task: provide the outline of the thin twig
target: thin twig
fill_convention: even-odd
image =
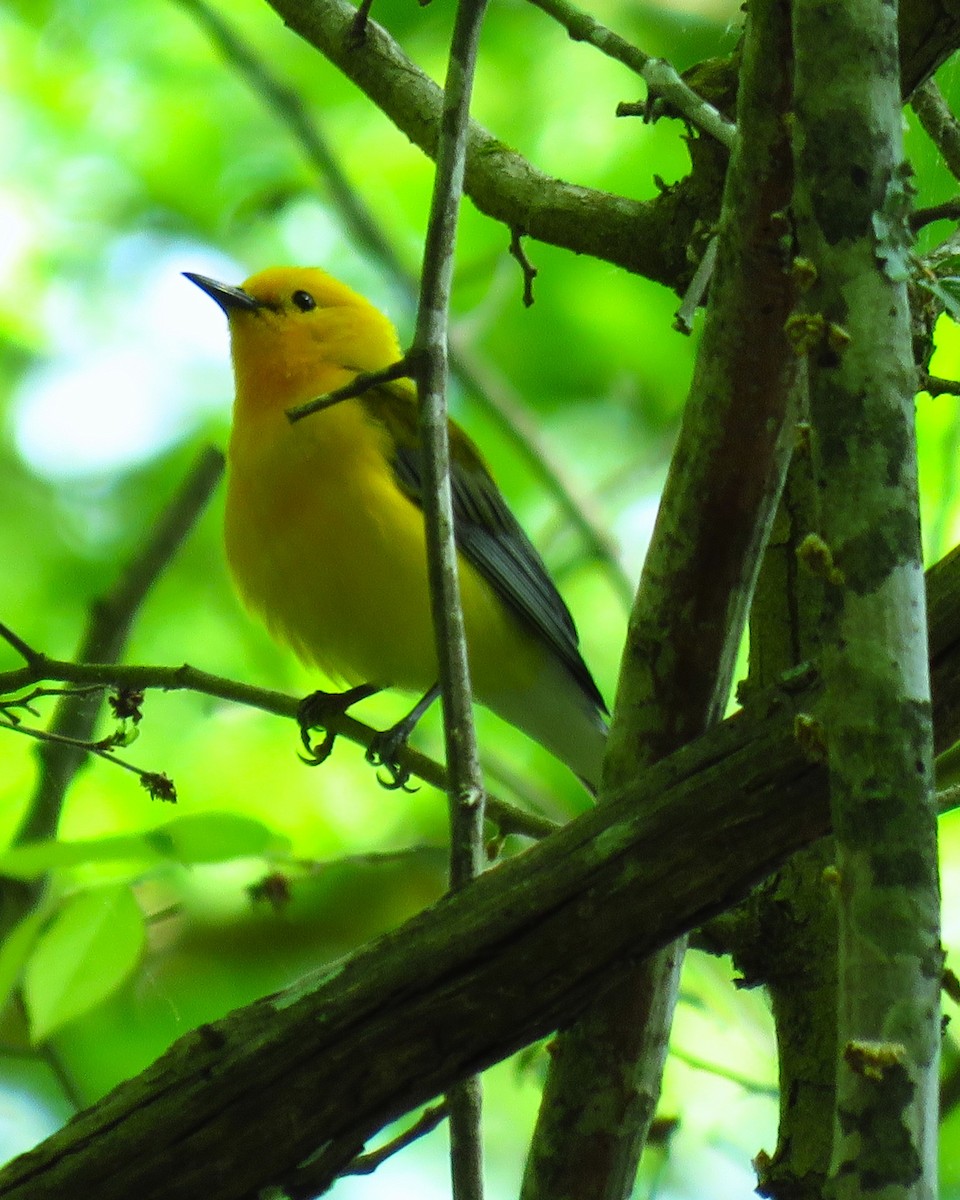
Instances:
[[[932,223],[942,220],[954,222],[960,221],[960,199],[955,199],[943,203],[916,210],[909,215],[908,222],[911,230],[915,233]]]
[[[415,280],[403,265],[382,228],[349,180],[316,120],[310,115],[299,94],[273,73],[253,48],[219,13],[203,0],[177,0],[203,27],[226,61],[261,98],[279,121],[292,135],[309,164],[322,180],[330,199],[359,246],[387,268],[394,277],[401,279],[406,290],[414,297]],[[353,21],[370,9],[367,4],[356,11]]]
[[[735,1084],[748,1093],[775,1098],[779,1096],[779,1089],[773,1084],[762,1083],[733,1068],[712,1062],[702,1057],[671,1046],[670,1055],[692,1069],[713,1075]]]
[[[716,261],[718,245],[718,239],[716,235],[709,240],[693,278],[683,297],[681,304],[675,315],[673,328],[687,336],[692,333],[695,314],[707,292]]]
[[[362,0],[358,6],[356,15],[350,29],[350,37],[353,44],[358,47],[365,38],[369,14],[372,7],[373,0]]]
[[[4,624],[0,622],[0,639],[4,640],[29,664],[36,662],[40,657],[39,653],[11,629]]]
[[[376,371],[360,373],[350,382],[331,392],[315,398],[286,410],[287,419],[292,424],[314,413],[328,409],[346,400],[355,398],[378,386],[402,378],[411,378],[413,369],[409,354],[390,366]]]
[[[52,658],[36,652],[33,664],[0,673],[0,695],[15,692],[45,680],[81,685],[95,684],[105,688],[172,691],[186,690],[239,704],[296,721],[302,698],[218,676],[184,664],[178,667],[130,664],[77,662]],[[506,801],[487,795],[487,816],[505,832],[514,832],[530,838],[541,838],[556,830],[556,823],[543,816],[525,812]],[[440,790],[446,791],[446,775],[439,763],[408,747],[401,751],[400,761],[412,773]],[[363,747],[369,746],[377,732],[346,714],[330,721],[335,733]]]
[[[37,686],[24,695],[13,696],[8,699],[0,699],[0,716],[10,724],[16,726],[21,723],[21,718],[15,710],[21,709],[35,718],[39,718],[41,714],[35,705],[35,700],[55,696],[64,696],[85,697],[104,690],[95,686],[83,688],[50,688]]]
[[[604,567],[611,583],[627,610],[634,599],[635,584],[622,565],[618,543],[607,526],[602,510],[595,497],[584,489],[557,457],[522,398],[495,367],[479,358],[455,328],[451,333],[451,365],[471,392],[481,400],[489,414],[522,453],[528,468],[538,476],[557,503],[563,515],[584,542],[586,552]]]
[[[172,782],[164,773],[148,771],[117,757],[114,753],[115,746],[121,744],[108,737],[99,741],[88,741],[26,726],[21,723],[5,722],[0,721],[0,728],[32,738],[46,745],[68,748],[75,751],[96,756],[137,775],[145,788],[153,797],[172,802],[176,802],[176,790]]]
[[[138,553],[128,563],[111,591],[94,602],[76,657],[82,662],[109,662],[121,657],[133,621],[154,582],[160,577],[207,504],[223,472],[223,454],[209,445],[200,452],[189,472],[148,533]],[[44,740],[41,750],[41,772],[17,836],[26,840],[42,840],[55,834],[65,793],[84,758],[83,744],[90,743],[101,706],[95,699],[64,696],[57,705],[48,730],[58,738]]]
[[[430,595],[442,696],[451,829],[450,891],[462,889],[482,871],[484,850],[484,787],[473,717],[473,700],[460,589],[450,475],[449,419],[447,406],[449,305],[459,210],[463,188],[471,97],[480,35],[487,0],[458,0],[443,98],[433,191],[427,227],[414,347],[418,369],[419,431],[423,451],[425,524]],[[478,1076],[463,1079],[447,1093],[450,1133],[453,1200],[482,1200],[482,1097]]]
[[[941,377],[921,373],[919,380],[919,389],[928,392],[933,396],[938,396],[943,394],[954,395],[960,395],[960,381],[946,379]]]
[[[511,238],[508,252],[515,258],[521,269],[523,278],[523,293],[522,300],[525,307],[530,307],[534,304],[533,283],[538,273],[537,269],[529,261],[522,245],[522,235],[519,229],[515,227],[511,229]]]
[[[728,147],[732,147],[736,136],[736,127],[715,108],[690,88],[669,63],[662,59],[650,56],[566,0],[530,0],[533,4],[562,24],[573,40],[587,42],[605,54],[626,66],[644,79],[650,89],[679,112],[690,122]]]
[[[482,862],[483,787],[473,722],[472,699],[460,590],[451,492],[447,403],[447,331],[457,222],[464,172],[467,127],[478,36],[487,0],[460,0],[453,32],[432,202],[427,228],[417,325],[414,340],[420,408],[419,423],[424,459],[424,502],[432,610],[436,634],[453,820],[451,886],[457,889],[478,874]]]
[[[373,1173],[380,1165],[398,1152],[429,1133],[439,1125],[448,1115],[448,1106],[444,1101],[423,1111],[415,1123],[406,1131],[376,1150],[358,1156],[341,1174],[346,1175],[364,1175]]]
[[[930,78],[915,90],[910,100],[911,106],[925,131],[934,143],[954,177],[960,179],[960,124],[944,98],[935,80]]]
[[[263,99],[276,119],[287,128],[322,182],[343,223],[359,248],[384,267],[412,304],[416,301],[418,285],[358,191],[354,188],[315,120],[309,115],[298,94],[275,76],[244,39],[202,0],[178,0],[181,5],[198,18],[228,62]],[[632,602],[634,587],[621,566],[619,550],[592,495],[565,469],[517,394],[502,376],[476,355],[466,340],[454,330],[450,332],[449,366],[482,408],[490,414],[520,452],[528,469],[540,479],[584,542],[586,552],[604,567],[625,606]]]

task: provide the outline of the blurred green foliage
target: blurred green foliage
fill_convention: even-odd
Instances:
[[[381,304],[409,336],[412,306],[381,264],[361,255],[294,139],[179,4],[129,0],[9,0],[0,10],[0,134],[5,148],[0,207],[0,618],[41,651],[69,658],[95,600],[111,586],[205,441],[225,442],[231,392],[224,321],[178,273],[192,269],[234,282],[273,262],[317,262]],[[0,872],[17,879],[52,872],[42,907],[19,927],[0,956],[0,995],[8,996],[24,971],[23,1003],[8,1004],[3,1025],[0,1154],[8,1158],[151,1060],[175,1038],[400,922],[444,890],[445,800],[427,786],[412,796],[381,791],[357,749],[344,743],[319,771],[300,766],[292,724],[196,695],[148,694],[138,739],[122,756],[177,781],[180,815],[146,795],[133,776],[98,760],[82,769],[63,810],[59,843],[0,854]],[[533,308],[523,308],[520,268],[507,254],[508,231],[464,204],[453,308],[459,333],[514,386],[573,487],[593,497],[622,550],[621,568],[636,580],[693,363],[694,343],[670,329],[677,297],[612,267],[533,242],[525,250],[538,270]],[[643,199],[687,171],[681,125],[613,119],[616,103],[642,95],[640,81],[516,0],[490,10],[477,85],[475,117],[542,169],[586,185]],[[727,965],[691,955],[662,1105],[682,1119],[671,1150],[646,1156],[641,1186],[717,1198],[751,1190],[750,1156],[776,1139],[772,1034],[761,997],[732,990]],[[431,184],[431,165],[338,72],[289,32],[260,0],[236,0],[224,13],[276,76],[294,88],[403,262],[416,272]],[[230,677],[303,695],[317,684],[243,613],[231,591],[220,546],[220,500],[216,498],[151,592],[135,624],[126,660],[174,665],[184,661]],[[585,655],[611,700],[627,613],[610,567],[591,560],[509,434],[460,386],[453,408],[484,448],[509,499],[553,567],[581,628]],[[700,9],[603,0],[594,15],[680,68],[735,45],[737,5],[718,0]],[[514,1194],[537,1100],[543,1056],[532,1052],[488,1075],[491,1196]],[[956,401],[920,395],[918,409],[926,546],[937,558],[958,539]],[[562,769],[526,741],[480,714],[497,790],[526,795],[559,819],[582,808],[586,798]],[[441,78],[452,8],[378,0],[375,15],[426,70]],[[442,1132],[369,1180],[338,1184],[337,1196],[443,1192]],[[0,833],[12,839],[37,777],[35,744],[0,729]],[[956,189],[913,122],[907,134],[921,205],[941,201]],[[960,889],[956,822],[945,820],[946,944],[960,937],[949,901]],[[945,321],[933,371],[956,378],[960,362],[958,332]],[[951,1119],[944,1156],[947,1194],[960,1195],[960,1156]],[[363,712],[374,725],[397,717],[405,701],[376,697]],[[438,754],[438,725],[426,722],[419,745]],[[947,92],[960,93],[955,67],[940,72]],[[0,671],[18,665],[16,654],[0,644]]]

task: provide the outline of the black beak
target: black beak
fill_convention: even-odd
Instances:
[[[189,272],[183,272],[184,276],[206,293],[218,304],[228,317],[232,311],[240,310],[255,311],[261,307],[260,303],[241,288],[230,286],[204,276]]]

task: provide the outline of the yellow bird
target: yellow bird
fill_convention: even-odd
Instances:
[[[236,288],[190,272],[185,276],[216,300],[228,318],[236,390],[229,450],[225,531],[227,556],[239,592],[276,638],[338,683],[425,693],[437,683],[437,669],[429,602],[421,493],[422,473],[415,388],[406,379],[384,384],[291,425],[284,410],[341,387],[361,373],[386,368],[402,357],[397,335],[389,320],[364,298],[320,269],[278,267],[261,271]],[[579,651],[577,630],[539,555],[508,508],[476,446],[452,420],[449,426],[453,501],[464,619],[475,699],[544,746],[595,790],[606,741],[603,700]]]

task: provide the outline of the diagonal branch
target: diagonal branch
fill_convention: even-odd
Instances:
[[[453,1081],[499,1059],[572,1019],[617,971],[738,900],[792,851],[828,831],[826,772],[805,758],[795,733],[795,716],[814,706],[820,685],[808,670],[754,700],[746,710],[654,767],[622,795],[426,911],[405,926],[296,985],[184,1037],[142,1075],[124,1084],[38,1147],[0,1171],[0,1200],[59,1200],[64,1195],[97,1194],[99,1200],[248,1200],[264,1183],[282,1184],[316,1148],[318,1138],[342,1149],[324,1177],[311,1177],[316,1191],[329,1182],[374,1131],[446,1089]],[[960,737],[960,551],[928,571],[931,656],[939,749]]]
[[[444,91],[433,190],[427,226],[415,335],[411,356],[417,367],[418,433],[421,440],[424,484],[423,499],[430,600],[443,709],[450,821],[450,890],[456,893],[482,871],[485,793],[473,716],[473,699],[461,593],[453,510],[447,389],[449,310],[458,222],[463,185],[470,106],[481,31],[487,0],[458,0]],[[448,1092],[452,1189],[458,1200],[479,1200],[483,1195],[482,1140],[482,1092],[478,1075],[459,1080]]]
[[[161,574],[206,505],[223,472],[223,454],[210,446],[201,452],[186,479],[157,520],[140,551],[129,564],[112,590],[93,604],[90,622],[77,653],[80,661],[112,662],[120,656],[129,635],[131,624],[151,586]],[[41,771],[17,838],[24,841],[45,839],[55,834],[65,791],[86,754],[75,744],[90,741],[100,709],[100,696],[88,695],[82,697],[64,696],[58,704],[48,730],[60,740],[44,742],[40,751]]]
[[[725,709],[758,567],[795,440],[797,357],[783,331],[795,297],[783,256],[784,210],[790,201],[790,145],[783,117],[789,105],[789,21],[782,0],[755,0],[748,18],[738,99],[739,138],[730,161],[719,230],[717,264],[692,386],[631,618],[616,701],[603,789],[623,783],[640,763],[654,761],[702,733]],[[523,1200],[559,1195],[619,1199],[629,1194],[658,1097],[685,946],[667,946],[592,1004],[577,1026],[558,1037],[524,1181]],[[594,1093],[585,1103],[582,1080],[589,1079]]]
[[[667,193],[647,203],[583,187],[548,176],[472,120],[469,127],[465,190],[479,210],[523,234],[620,265],[631,271],[672,284],[689,270],[684,232],[702,215],[696,200]],[[349,36],[356,10],[345,0],[268,0],[286,23],[338,67],[428,156],[435,157],[443,90],[413,63],[384,28],[369,20],[361,45]]]
[[[26,666],[0,673],[0,696],[46,681],[132,690],[186,690],[247,706],[296,721],[302,698],[218,676],[187,665],[172,667],[136,664],[92,663],[53,659],[28,647],[28,662]],[[557,828],[553,822],[488,794],[486,815],[500,826],[502,832],[515,832],[527,837],[540,838]],[[406,747],[399,752],[398,762],[412,773],[440,790],[446,790],[446,773],[439,764],[412,748]],[[364,747],[369,747],[376,733],[373,729],[345,713],[330,719],[330,731]],[[21,641],[8,629],[0,624],[0,639]]]
[[[589,14],[565,0],[530,0],[534,4],[563,25],[573,40],[585,41],[638,74],[645,80],[651,93],[661,98],[691,123],[718,140],[729,149],[735,144],[736,128],[716,108],[690,88],[668,62],[645,53],[633,44],[603,25]]]
[[[2,1200],[56,1200],[65,1195],[97,1195],[100,1200],[195,1200],[238,1200],[271,1185],[283,1190],[297,1165],[326,1143],[342,1144],[346,1159],[383,1124],[570,1020],[610,975],[735,900],[791,851],[827,830],[822,769],[803,760],[793,732],[795,704],[811,697],[779,695],[761,719],[733,718],[705,739],[655,767],[622,799],[595,809],[527,852],[499,866],[375,943],[288,989],[184,1037],[140,1077],[127,1083],[0,1174]],[[345,1160],[312,1185],[329,1184]]]

